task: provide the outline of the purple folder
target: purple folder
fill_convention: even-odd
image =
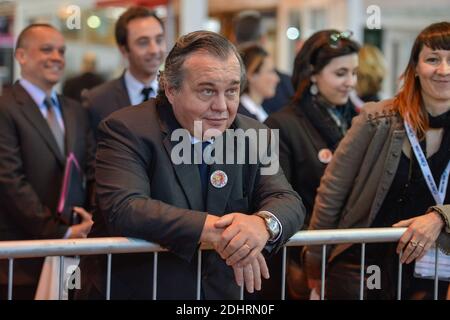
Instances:
[[[75,156],[72,152],[67,156],[64,174],[60,195],[57,211],[62,221],[67,224],[70,225],[76,224],[80,222],[79,217],[73,210],[74,206],[84,207],[86,198],[86,188],[85,177]]]

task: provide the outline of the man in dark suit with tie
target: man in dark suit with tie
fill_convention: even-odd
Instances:
[[[233,138],[233,132],[249,131],[267,136],[270,132],[267,127],[250,118],[236,114],[239,102],[239,93],[245,77],[245,70],[239,55],[234,46],[222,36],[212,32],[198,31],[181,37],[169,54],[160,81],[161,89],[156,100],[123,109],[109,116],[99,127],[99,141],[97,149],[96,175],[99,215],[95,214],[92,236],[122,236],[139,238],[158,243],[170,251],[158,255],[157,299],[196,299],[197,251],[200,244],[212,244],[215,250],[202,253],[201,294],[202,299],[239,299],[239,284],[245,285],[249,292],[261,289],[261,279],[269,277],[263,253],[270,254],[278,250],[303,224],[304,208],[300,197],[294,192],[281,171],[266,172],[267,166],[259,159],[252,162],[247,159],[261,151],[267,151],[273,140],[262,144],[247,142],[245,151],[232,152],[237,143]],[[152,299],[153,254],[125,254],[113,256],[112,264],[111,299]],[[80,267],[84,276],[80,298],[105,299],[105,260],[86,256]],[[224,155],[226,159],[213,161],[205,155],[209,153],[218,159]],[[196,151],[204,160],[196,161]],[[244,155],[244,163],[235,160]],[[187,155],[184,162],[179,161]]]
[[[49,24],[35,24],[24,29],[18,37],[15,53],[15,57],[21,68],[21,78],[0,99],[0,240],[21,240],[61,238],[85,238],[92,225],[91,215],[80,206],[73,209],[81,218],[82,222],[78,225],[68,226],[58,218],[57,209],[66,157],[70,153],[74,154],[86,176],[89,187],[93,181],[93,163],[94,141],[87,114],[80,104],[57,94],[52,87],[61,79],[65,62],[64,57],[65,47],[63,35]],[[19,259],[14,262],[13,299],[33,299],[40,273],[43,259]],[[8,277],[8,263],[3,259],[0,263],[0,297],[5,299]]]
[[[88,91],[83,91],[82,95],[83,105],[88,108],[93,129],[97,131],[98,124],[111,113],[126,106],[139,104],[157,95],[158,87],[157,75],[166,53],[166,44],[163,24],[156,14],[144,7],[131,7],[119,17],[115,27],[115,35],[117,44],[128,65],[121,77],[105,83]]]

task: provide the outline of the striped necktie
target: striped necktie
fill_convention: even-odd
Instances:
[[[47,108],[47,122],[54,137],[60,151],[63,156],[65,155],[65,138],[64,133],[57,120],[56,114],[55,111],[55,106],[51,97],[46,97],[44,101],[44,103]]]

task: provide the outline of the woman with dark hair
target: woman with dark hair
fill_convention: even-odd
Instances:
[[[316,191],[325,168],[333,156],[334,150],[350,126],[351,119],[356,113],[349,101],[349,95],[356,85],[356,75],[358,64],[358,44],[350,39],[351,32],[340,32],[336,30],[325,30],[313,34],[304,44],[295,59],[292,81],[293,85],[296,90],[292,103],[287,106],[280,111],[271,115],[266,122],[269,127],[279,129],[280,139],[280,164],[288,180],[303,199],[307,214],[305,221],[306,227],[311,215]],[[300,266],[300,249],[290,249],[289,253],[293,258],[289,261],[288,276],[288,283],[289,293],[292,298],[308,298],[309,294]]]
[[[240,98],[240,104],[238,109],[238,113],[251,117],[261,122],[264,122],[268,116],[267,112],[263,109],[262,104],[263,100],[273,97],[276,91],[276,87],[280,79],[275,71],[274,62],[265,49],[257,45],[250,45],[240,49],[240,54],[246,69],[246,85]]]
[[[366,297],[370,299],[396,299],[398,254],[402,252],[401,263],[407,263],[403,266],[402,289],[402,299],[425,299],[433,297],[433,281],[415,278],[413,261],[420,259],[436,243],[446,253],[450,253],[450,193],[447,187],[450,165],[450,22],[442,22],[430,25],[419,34],[414,43],[408,65],[403,75],[403,87],[394,99],[366,104],[354,121],[352,127],[340,144],[326,170],[317,193],[310,229],[359,228],[370,227],[408,227],[398,244],[372,244],[366,246],[366,265],[378,265],[381,271],[381,290],[367,290]],[[326,299],[355,299],[359,297],[361,247],[348,244],[339,244],[328,248],[327,258]],[[306,251],[306,270],[311,284],[320,280],[321,247],[307,246]],[[447,283],[440,282],[439,298],[443,298],[447,289]]]

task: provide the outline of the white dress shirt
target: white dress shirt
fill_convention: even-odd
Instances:
[[[142,103],[144,98],[142,94],[142,89],[145,88],[151,87],[153,90],[149,97],[150,98],[156,97],[158,89],[158,82],[156,78],[149,83],[145,84],[141,82],[134,77],[129,70],[126,70],[124,77],[125,83],[130,101],[132,105],[136,105]]]
[[[240,101],[243,106],[247,111],[253,115],[262,123],[267,119],[268,115],[261,105],[256,104],[247,94],[243,94],[240,99]]]

